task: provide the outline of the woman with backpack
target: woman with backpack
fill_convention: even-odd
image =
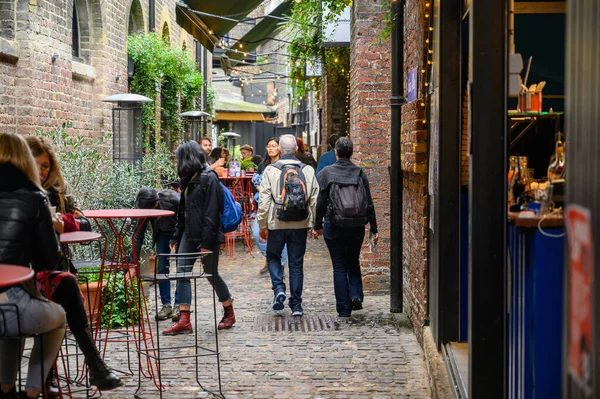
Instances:
[[[218,265],[220,245],[224,242],[223,228],[220,219],[224,209],[224,196],[221,185],[216,174],[206,162],[206,157],[199,144],[194,141],[188,141],[181,144],[176,150],[177,166],[182,193],[177,214],[177,223],[175,231],[170,241],[170,252],[187,253],[212,251],[211,253],[202,257],[203,271],[212,276],[208,278],[224,308],[224,316],[218,325],[218,329],[230,328],[236,322],[232,302],[232,298],[227,285],[218,272]],[[192,333],[193,329],[190,322],[191,284],[189,279],[177,280],[177,290],[180,302],[180,318],[178,322],[169,328],[163,331],[163,335],[175,335]],[[197,257],[184,256],[177,259],[177,273],[191,272]]]
[[[363,170],[350,161],[353,151],[352,141],[346,137],[342,137],[335,143],[335,149],[337,160],[334,164],[326,167],[318,174],[318,181],[320,190],[317,201],[315,225],[313,235],[316,240],[322,233],[329,250],[333,266],[334,286],[336,301],[336,309],[340,317],[350,317],[352,310],[362,310],[362,303],[364,298],[359,258],[365,233],[365,225],[370,223],[370,233],[373,246],[378,242],[378,234],[376,215],[367,177]]]

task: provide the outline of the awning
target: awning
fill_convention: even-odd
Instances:
[[[226,34],[259,5],[264,1],[262,0],[187,0],[176,2],[176,22],[184,29],[195,38],[206,48],[212,52],[216,43]]]
[[[217,121],[250,121],[261,122],[265,121],[265,116],[261,113],[256,113],[238,112],[240,113],[232,112],[217,112],[216,117],[212,120]]]
[[[215,121],[219,120],[232,121],[265,121],[265,115],[270,115],[275,112],[273,108],[265,105],[252,103],[246,101],[233,99],[220,100],[216,98],[214,106],[216,113]]]
[[[244,60],[244,54],[254,50],[256,48],[264,41],[270,38],[275,31],[280,28],[282,23],[281,18],[282,17],[290,12],[292,4],[290,1],[286,0],[280,4],[270,13],[259,22],[247,33],[234,44],[231,48],[238,51],[227,50],[226,55],[233,60]]]

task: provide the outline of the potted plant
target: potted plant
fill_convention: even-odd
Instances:
[[[257,167],[257,165],[253,162],[251,158],[246,158],[242,160],[240,166],[242,171],[243,170],[244,170],[248,172],[254,172]]]

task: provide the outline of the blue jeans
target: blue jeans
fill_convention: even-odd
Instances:
[[[281,257],[284,248],[287,244],[288,254],[289,283],[290,287],[289,306],[293,311],[301,306],[303,285],[303,260],[306,249],[306,245],[308,229],[281,229],[279,230],[269,230],[266,251],[269,270],[272,282],[272,288],[275,294],[286,291],[286,287],[283,281],[283,275]]]
[[[157,237],[156,248],[156,254],[166,254],[170,253],[169,242],[172,236],[164,233],[159,232]],[[170,287],[171,289],[170,281],[166,280],[158,283],[161,301],[162,304],[171,306],[171,298]],[[157,256],[157,274],[169,274],[169,259],[165,256]],[[176,288],[174,299],[174,306],[179,304],[178,292]]]
[[[207,278],[209,282],[214,288],[220,302],[224,302],[231,298],[228,287],[218,272],[218,262],[219,258],[220,244],[215,244],[213,248],[207,248],[213,252],[201,259],[204,273],[212,275]],[[190,305],[192,296],[190,279],[177,281],[177,291],[179,294],[181,305]],[[186,256],[178,259],[177,264],[177,273],[191,272],[194,264],[198,257],[192,257]],[[186,234],[184,233],[178,249],[178,253],[186,253],[199,252],[199,248],[194,244],[187,241]]]
[[[255,218],[252,224],[252,232],[254,240],[260,251],[262,255],[266,258],[267,256],[266,252],[267,248],[267,242],[261,242],[259,235],[259,227],[258,223]],[[282,252],[281,259],[282,264],[287,263],[287,246],[285,246]]]
[[[333,266],[334,288],[336,300],[336,309],[339,315],[344,316],[350,316],[352,308],[351,300],[358,297],[362,302],[364,298],[362,283],[362,279],[359,260],[360,253],[365,233],[365,227],[345,228],[341,228],[326,221],[324,225],[323,234],[326,243],[329,250]]]

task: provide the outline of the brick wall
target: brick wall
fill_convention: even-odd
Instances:
[[[3,44],[9,36],[4,13],[0,13],[0,42],[0,69],[0,131],[7,131],[30,134],[39,129],[55,128],[67,120],[73,120],[73,132],[82,135],[100,137],[112,130],[111,105],[100,101],[106,96],[127,91],[127,60],[126,45],[131,4],[135,3],[142,12],[135,13],[136,25],[148,29],[148,0],[32,0],[18,2],[13,23],[14,39],[9,42],[19,50],[18,59],[2,57]],[[156,0],[156,27],[160,26],[161,19],[168,21],[172,42],[181,44],[185,39],[188,49],[194,49],[193,38],[181,30],[175,21],[175,8],[173,2],[168,0]],[[81,47],[80,58],[76,59],[72,56],[72,13],[73,1],[78,8]],[[59,56],[52,62],[52,53]]]
[[[422,325],[428,317],[428,274],[427,251],[428,207],[427,182],[428,150],[428,127],[426,121],[426,93],[422,71],[427,66],[425,45],[427,26],[423,11],[425,0],[407,0],[406,5],[404,30],[405,40],[404,52],[405,96],[407,96],[406,79],[408,72],[415,68],[419,77],[417,99],[410,103],[405,104],[402,108],[401,160],[404,180],[403,201],[403,264],[404,310],[413,322],[418,339],[422,342]]]
[[[363,168],[369,179],[377,213],[380,240],[376,253],[371,253],[366,245],[362,248],[361,259],[365,289],[372,291],[389,291],[390,222],[389,218],[390,200],[389,191],[390,177],[388,168],[390,153],[390,127],[391,65],[389,41],[379,44],[378,37],[384,26],[383,22],[384,12],[381,6],[382,0],[358,0],[353,3],[351,19],[350,90],[350,136],[354,143],[354,160]]]

